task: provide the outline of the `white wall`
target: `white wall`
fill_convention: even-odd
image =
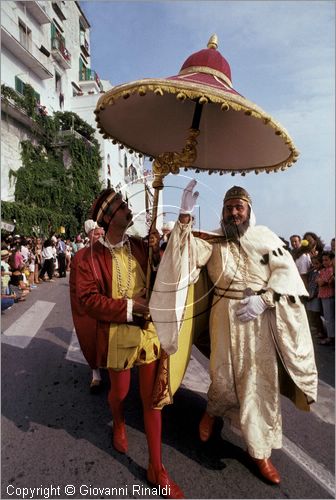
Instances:
[[[14,190],[15,188],[14,179],[9,180],[9,173],[11,169],[15,171],[22,165],[21,156],[21,151],[20,142],[24,140],[29,140],[34,143],[35,139],[31,135],[30,131],[19,126],[18,123],[5,113],[4,114],[2,119],[1,134],[1,199],[5,201],[14,201]]]
[[[18,22],[19,19],[24,22],[31,31],[31,52],[33,56],[51,72],[53,72],[53,66],[51,60],[38,49],[42,44],[48,49],[50,49],[50,24],[40,25],[28,12],[24,10],[24,6],[19,2],[7,1],[9,2],[1,2],[1,24],[16,40],[20,41]],[[48,79],[42,80],[28,67],[20,60],[4,47],[2,47],[1,74],[1,78],[2,82],[11,87],[15,88],[15,76],[18,76],[23,82],[28,83],[41,95],[41,100],[46,101],[49,94],[52,83]]]
[[[65,39],[65,45],[71,56],[71,68],[65,70],[51,54],[49,58],[38,49],[42,45],[51,53],[51,23],[41,24],[35,19],[25,7],[24,3],[13,1],[1,1],[1,25],[19,41],[20,40],[18,22],[19,17],[31,31],[31,53],[53,74],[51,78],[43,80],[7,49],[2,46],[1,71],[1,82],[15,89],[15,76],[19,77],[23,82],[28,83],[40,94],[41,104],[46,106],[49,114],[60,110],[59,97],[55,87],[55,70],[61,76],[64,99],[63,111],[74,111],[84,120],[96,129],[94,110],[100,93],[88,95],[85,89],[83,95],[73,97],[72,81],[79,85],[79,59],[81,53],[79,19],[81,14],[74,0],[68,0],[59,4],[67,20],[61,21],[53,10],[51,1],[40,1],[51,20],[56,19],[57,23],[63,30],[62,35]],[[144,181],[142,181],[144,161],[136,153],[131,154],[125,149],[120,149],[118,145],[113,145],[111,140],[105,140],[97,130],[96,137],[100,145],[102,163],[99,174],[105,188],[109,182],[123,192],[129,199],[136,221],[135,228],[137,232],[143,235],[147,233],[144,210],[145,206]],[[8,173],[10,169],[16,170],[22,166],[20,154],[20,141],[29,138],[29,130],[23,125],[7,117],[2,129],[1,144],[2,181],[1,196],[3,200],[13,199],[14,191],[14,186],[9,183]],[[127,159],[127,166],[133,165],[137,172],[138,179],[132,183],[124,168],[125,154]],[[105,91],[112,88],[112,83],[105,79],[102,83]],[[94,69],[90,55],[86,57],[87,67]],[[85,35],[90,47],[90,30],[86,29]],[[108,172],[108,163],[110,167],[110,176]]]

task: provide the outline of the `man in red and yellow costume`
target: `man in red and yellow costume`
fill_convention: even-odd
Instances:
[[[139,379],[140,391],[143,407],[144,423],[149,452],[148,481],[161,488],[160,493],[170,498],[184,498],[182,491],[169,477],[162,464],[161,447],[161,411],[152,407],[152,396],[160,355],[160,344],[153,323],[147,320],[149,310],[146,296],[146,272],[148,260],[148,246],[142,239],[126,235],[127,228],[132,225],[132,212],[120,194],[111,189],[106,189],[96,198],[91,211],[91,218],[105,230],[105,237],[100,237],[98,241],[84,250],[76,269],[76,298],[85,314],[77,318],[77,327],[83,331],[87,328],[86,315],[96,320],[95,337],[95,353],[97,366],[108,369],[111,384],[108,399],[113,418],[113,446],[121,453],[127,453],[128,447],[123,407],[130,385],[130,369],[135,366],[139,366]],[[151,235],[149,240],[153,250],[153,260],[159,259],[159,238]]]

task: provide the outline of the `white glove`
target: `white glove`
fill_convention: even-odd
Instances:
[[[243,322],[248,322],[246,321],[254,320],[257,316],[261,314],[266,310],[268,306],[261,297],[260,295],[252,295],[240,301],[242,307],[236,311],[236,315],[239,320]]]
[[[182,197],[181,202],[180,214],[189,214],[189,215],[193,212],[197,199],[199,195],[199,192],[197,192],[193,193],[193,190],[198,181],[195,180],[191,180],[184,190],[183,193]]]

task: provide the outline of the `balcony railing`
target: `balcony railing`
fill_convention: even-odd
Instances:
[[[69,69],[71,66],[71,55],[65,45],[65,40],[62,36],[58,35],[57,36],[51,38],[51,47],[53,51],[53,54],[58,61],[65,69]],[[58,56],[60,55],[61,57]]]
[[[68,145],[68,141],[67,140],[68,137],[74,137],[82,141],[91,147],[94,147],[94,144],[80,133],[73,129],[69,130],[62,130],[58,132],[56,137],[53,143],[54,146],[58,146],[59,147]]]
[[[1,111],[4,113],[4,117],[9,116],[13,119],[17,121],[31,129],[39,130],[39,126],[37,124],[33,115],[32,109],[27,105],[23,96],[18,92],[13,89],[6,87],[4,90],[2,87],[1,98]],[[38,103],[35,110],[38,111]]]
[[[80,82],[89,81],[95,81],[98,86],[100,90],[103,90],[103,86],[97,73],[93,70],[89,68],[82,68],[79,74],[79,78]]]

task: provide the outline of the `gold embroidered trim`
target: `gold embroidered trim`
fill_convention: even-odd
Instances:
[[[179,75],[184,75],[190,73],[204,73],[219,77],[219,78],[223,80],[232,88],[232,83],[230,79],[223,73],[219,71],[209,67],[199,66],[194,66],[183,69],[179,73]]]
[[[117,282],[117,287],[120,298],[128,298],[128,292],[130,287],[132,274],[132,254],[131,249],[130,242],[128,238],[126,239],[127,255],[127,277],[125,287],[123,284],[121,268],[115,249],[111,244],[106,235],[105,242],[111,254],[112,258],[115,262]]]
[[[128,98],[133,94],[145,91],[154,93],[160,98],[164,93],[179,94],[183,94],[187,98],[191,100],[205,98],[210,102],[220,105],[223,111],[230,109],[239,112],[243,112],[252,117],[258,119],[263,120],[264,124],[273,127],[275,134],[283,138],[290,151],[290,153],[287,159],[274,165],[263,167],[256,167],[249,169],[239,169],[215,170],[197,167],[195,172],[206,171],[210,174],[215,173],[231,173],[232,176],[238,173],[245,175],[253,170],[257,175],[261,172],[283,171],[292,166],[297,160],[299,153],[287,131],[276,121],[255,104],[240,96],[223,90],[216,89],[207,85],[198,84],[184,81],[171,81],[159,79],[145,79],[124,84],[115,87],[104,94],[99,99],[95,111],[98,130],[102,133],[104,138],[111,138],[109,134],[100,123],[99,114],[107,107],[114,104],[119,98]],[[112,137],[114,144],[118,143],[134,151],[134,147],[125,143],[114,136]],[[153,157],[149,152],[138,150],[137,153]]]
[[[237,272],[240,267],[240,269],[242,280],[245,288],[247,288],[249,281],[249,273],[248,256],[239,243],[236,244],[235,242],[229,240],[228,244],[234,261],[237,267]]]
[[[161,348],[161,354],[159,362],[158,371],[155,382],[153,391],[152,402],[152,407],[155,409],[161,409],[168,404],[172,404],[173,400],[170,390],[169,385],[169,357],[165,351]]]

